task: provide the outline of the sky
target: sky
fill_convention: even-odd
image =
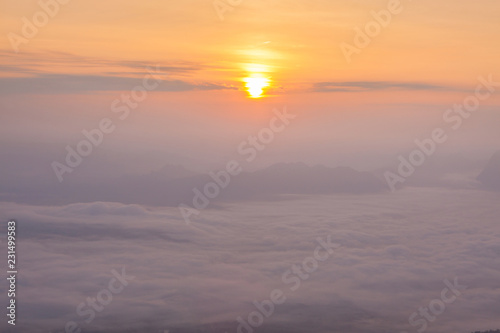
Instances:
[[[427,330],[438,332],[465,332],[500,328],[498,310],[498,199],[500,187],[500,20],[500,2],[491,0],[193,0],[0,0],[0,219],[18,219],[22,247],[20,261],[20,326],[27,332],[68,332],[65,323],[83,320],[76,307],[88,297],[95,296],[122,267],[138,278],[114,297],[113,303],[83,328],[83,332],[135,332],[176,333],[237,331],[238,318],[252,311],[254,298],[265,299],[274,288],[289,288],[280,275],[314,251],[318,238],[330,235],[340,246],[338,256],[318,266],[318,272],[263,325],[261,333],[287,332],[418,332],[408,321],[414,311],[439,297],[445,281],[457,278],[469,287]]]
[[[482,1],[480,5],[466,1],[401,1],[392,14],[388,1],[245,1],[219,12],[212,1],[108,1],[75,1],[48,7],[53,15],[45,21],[38,1],[1,1],[3,37],[0,41],[0,102],[3,109],[1,139],[14,149],[38,146],[35,150],[54,151],[52,159],[60,158],[66,145],[78,140],[77,134],[94,126],[110,112],[112,102],[141,83],[149,68],[156,68],[163,82],[150,92],[133,113],[133,119],[123,123],[100,148],[110,154],[126,151],[131,172],[143,171],[133,162],[146,156],[147,171],[169,163],[180,164],[205,171],[223,164],[242,138],[260,128],[268,121],[273,109],[287,107],[300,115],[300,120],[276,142],[259,166],[285,161],[354,166],[366,169],[392,164],[391,156],[412,147],[414,137],[423,136],[440,122],[444,111],[474,91],[480,76],[498,78],[499,45],[495,41],[500,25],[497,19],[500,5],[495,1]],[[498,112],[494,111],[500,102],[497,92],[481,103],[481,114],[468,121],[455,140],[447,145],[451,154],[463,148],[485,160],[496,149]],[[365,47],[357,49],[357,27],[364,30],[374,19],[374,13],[388,21]],[[341,47],[348,44],[359,51],[346,57]],[[28,26],[35,18],[40,26],[33,33]],[[309,147],[323,146],[332,154],[325,154]]]
[[[497,19],[499,7],[498,2],[491,0],[482,1],[480,6],[468,1],[401,1],[399,14],[392,14],[390,22],[363,52],[353,58],[351,63],[347,64],[339,46],[343,42],[352,44],[355,26],[364,27],[372,18],[371,11],[379,12],[388,8],[388,1],[244,1],[225,12],[221,21],[211,1],[149,1],[145,3],[134,1],[109,1],[105,3],[90,0],[85,2],[71,1],[61,6],[57,12],[29,43],[20,45],[20,54],[49,53],[29,65],[39,67],[47,74],[98,74],[102,76],[109,72],[117,72],[120,63],[138,61],[189,68],[183,77],[199,83],[204,82],[241,88],[243,76],[260,71],[272,79],[274,89],[303,90],[316,82],[373,81],[415,82],[466,88],[479,73],[496,71],[499,51],[495,39],[499,26]],[[19,33],[22,25],[20,18],[29,18],[40,9],[37,1],[2,1],[3,32]],[[8,39],[3,38],[1,46],[6,52],[12,49]],[[16,57],[11,63],[22,67],[23,61]],[[60,63],[65,55],[68,63]]]

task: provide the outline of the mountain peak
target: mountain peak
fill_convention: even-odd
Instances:
[[[477,178],[482,184],[486,188],[496,190],[500,190],[500,151],[496,151],[493,155],[483,170]]]

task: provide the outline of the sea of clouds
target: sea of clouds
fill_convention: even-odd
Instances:
[[[85,332],[238,332],[238,317],[246,318],[255,308],[254,302],[269,299],[271,290],[281,289],[287,297],[255,332],[417,332],[417,328],[410,325],[407,319],[421,307],[428,307],[431,301],[440,297],[446,279],[452,282],[455,278],[468,288],[425,328],[429,332],[467,332],[500,328],[500,217],[499,193],[474,190],[462,190],[410,188],[393,193],[361,195],[291,196],[273,201],[227,203],[205,211],[187,227],[176,208],[158,208],[103,202],[71,204],[64,206],[32,206],[0,202],[1,214],[18,221],[18,323],[14,329],[8,328],[5,319],[0,324],[1,332],[64,332],[66,323],[73,321]],[[75,311],[77,306],[107,287],[113,271],[122,269],[135,278],[89,323]],[[282,279],[283,273],[313,254],[319,236],[325,240],[328,235],[339,247],[294,291]],[[1,244],[7,246],[4,235]]]

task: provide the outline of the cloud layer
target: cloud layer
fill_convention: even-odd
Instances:
[[[273,289],[282,288],[287,299],[265,323],[259,332],[328,332],[335,331],[358,332],[417,332],[407,322],[411,314],[440,296],[444,280],[456,277],[469,288],[435,322],[429,323],[429,332],[464,332],[500,327],[498,272],[500,249],[498,194],[469,190],[409,189],[394,194],[313,196],[281,201],[235,203],[204,211],[188,228],[174,209],[151,209],[140,206],[100,202],[53,207],[0,204],[5,216],[16,218],[19,226],[19,329],[31,332],[62,332],[66,321],[80,322],[84,332],[214,332],[236,332],[236,317],[246,316],[255,309],[252,302],[266,300]],[[111,277],[111,270],[122,268],[137,278],[87,325],[76,312],[76,306],[104,288]],[[315,250],[317,237],[327,236],[341,246],[330,259],[320,264],[318,270],[294,292],[282,280],[282,275],[292,264],[301,262]]]

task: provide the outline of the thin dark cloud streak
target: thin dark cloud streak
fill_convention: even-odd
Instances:
[[[0,78],[0,94],[55,94],[80,93],[102,91],[128,91],[133,87],[142,84],[142,78],[135,78],[119,76],[83,75],[61,74],[41,74],[34,77],[16,77]],[[237,88],[214,83],[207,82],[197,83],[192,83],[182,80],[166,80],[155,90],[174,92],[200,90],[222,90],[235,89]]]
[[[313,85],[313,91],[318,92],[361,92],[372,91],[395,90],[427,91],[462,91],[462,88],[450,87],[419,82],[406,82],[384,81],[331,81],[329,82],[318,82]]]
[[[0,61],[4,64],[0,68],[0,72],[9,73],[47,74],[47,68],[49,67],[56,71],[58,67],[68,68],[68,66],[76,69],[87,68],[95,68],[98,74],[109,71],[109,67],[118,68],[123,68],[123,70],[115,70],[115,72],[131,72],[137,75],[141,74],[144,69],[152,64],[158,65],[158,70],[181,76],[189,76],[207,67],[199,63],[183,61],[170,61],[166,63],[162,61],[129,60],[119,59],[105,59],[101,58],[80,56],[69,53],[48,51],[17,54],[13,54],[4,50],[0,50]]]

